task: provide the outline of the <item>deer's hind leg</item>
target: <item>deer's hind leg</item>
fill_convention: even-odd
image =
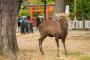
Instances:
[[[62,42],[64,47],[65,53],[67,56],[67,52],[65,42],[65,38],[62,38]]]
[[[48,35],[45,34],[41,35],[41,36],[39,40],[39,47],[41,54],[45,55],[44,54],[42,47],[42,43],[43,41],[47,36]]]
[[[57,37],[55,37],[56,42],[57,46],[57,55],[59,58],[59,38]]]

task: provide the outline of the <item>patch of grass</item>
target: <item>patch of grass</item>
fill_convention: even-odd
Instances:
[[[72,52],[68,52],[67,55],[68,56],[80,56],[81,54],[81,52],[74,52],[70,51]],[[64,52],[64,54],[65,54],[65,53]]]
[[[90,56],[84,56],[79,59],[81,60],[90,60]]]

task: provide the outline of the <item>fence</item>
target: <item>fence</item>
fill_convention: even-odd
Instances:
[[[79,29],[83,28],[83,22],[82,21],[68,21],[68,30]],[[90,21],[85,21],[85,28],[90,29]],[[18,28],[15,30],[18,32],[20,31],[20,28]],[[34,27],[35,28],[35,27]],[[34,30],[35,30],[35,29]]]
[[[68,21],[68,29],[70,30],[75,29],[79,29],[83,28],[83,21]],[[90,21],[85,21],[85,28],[90,29]]]

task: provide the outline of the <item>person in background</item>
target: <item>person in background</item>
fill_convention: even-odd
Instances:
[[[21,34],[25,34],[27,30],[28,30],[26,24],[27,26],[27,23],[26,18],[28,17],[22,16],[20,22],[21,30]]]
[[[18,16],[16,17],[17,21],[18,29],[20,26],[20,16]]]
[[[29,33],[28,23],[29,23],[28,19],[26,17],[25,20],[25,33]]]
[[[29,32],[32,33],[33,33],[33,22],[30,18],[30,16],[28,16],[27,19],[29,21],[28,26]]]
[[[25,27],[25,24],[24,19],[21,19],[20,22],[21,27],[20,31],[21,29],[21,34],[25,34],[25,29],[24,31]]]
[[[36,19],[37,23],[37,26],[38,28],[41,23],[40,19],[37,15]]]

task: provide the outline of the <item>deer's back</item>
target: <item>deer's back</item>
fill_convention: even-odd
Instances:
[[[60,23],[53,21],[47,21],[49,22],[44,22],[40,25],[39,30],[41,34],[44,33],[48,34],[46,35],[54,36],[58,34],[58,35],[61,34],[61,30]]]

